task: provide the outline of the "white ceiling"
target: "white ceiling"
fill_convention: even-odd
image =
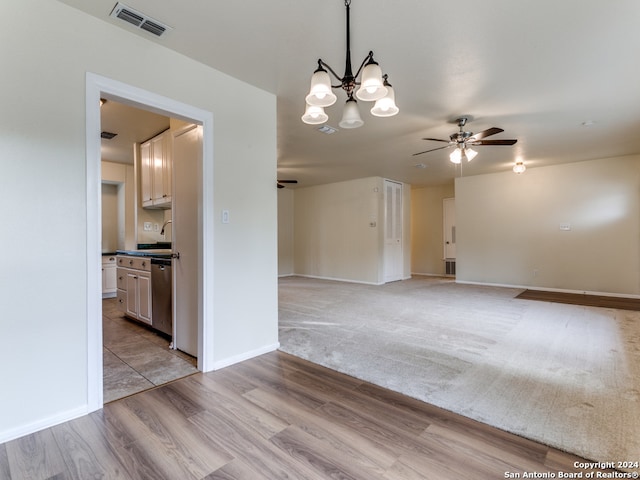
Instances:
[[[386,119],[370,116],[370,103],[358,102],[365,126],[326,135],[300,121],[311,75],[319,57],[343,75],[345,58],[345,9],[343,0],[273,0],[161,2],[154,0],[129,0],[124,3],[174,28],[160,39],[109,16],[116,0],[60,0],[99,18],[278,95],[278,177],[296,179],[304,186],[376,175],[419,185],[441,184],[460,174],[448,160],[448,149],[413,157],[413,153],[444,145],[420,139],[424,137],[447,138],[458,129],[451,121],[464,114],[473,118],[465,130],[478,132],[494,126],[506,130],[490,139],[518,139],[516,146],[481,146],[475,161],[463,166],[463,176],[509,170],[517,157],[530,167],[640,153],[640,60],[640,3],[636,0],[459,0],[455,2],[440,0],[353,0],[351,7],[351,49],[355,71],[370,49],[393,85],[400,114]],[[330,125],[337,128],[345,95],[338,91],[339,101],[327,110]]]

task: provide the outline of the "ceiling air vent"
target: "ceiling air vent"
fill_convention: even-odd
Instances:
[[[166,32],[171,30],[171,27],[160,22],[119,2],[118,2],[113,9],[110,15],[111,17],[120,19],[140,29],[144,30],[157,36],[161,36]]]
[[[110,140],[117,136],[117,133],[110,132],[106,131],[102,131],[101,134],[101,138],[104,139]]]

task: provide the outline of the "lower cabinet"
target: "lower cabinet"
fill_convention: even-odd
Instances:
[[[151,325],[152,319],[151,283],[150,272],[150,263],[149,259],[124,256],[117,256],[117,262],[118,266],[117,271],[117,297],[119,309],[128,316]]]
[[[117,275],[116,268],[116,256],[102,256],[102,298],[112,298],[116,296],[117,292],[117,283],[116,279]]]

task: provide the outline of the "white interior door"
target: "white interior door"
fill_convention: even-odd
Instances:
[[[384,283],[403,279],[402,223],[402,184],[386,180],[384,182],[384,236],[385,240],[384,247]]]
[[[456,238],[455,205],[455,198],[447,198],[443,200],[443,218],[444,240],[444,259],[456,259]]]
[[[199,180],[202,176],[202,126],[192,125],[174,133],[173,144],[173,175],[174,179],[172,215],[173,250],[180,256],[173,261],[173,280],[174,298],[173,307],[174,335],[173,340],[175,348],[194,356],[198,354],[198,322],[202,312],[198,311],[201,304],[199,283],[201,262],[199,245],[201,220],[199,216],[202,193]]]

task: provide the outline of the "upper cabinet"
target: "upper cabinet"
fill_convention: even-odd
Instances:
[[[142,206],[146,208],[171,208],[172,163],[171,135],[168,130],[140,145],[140,167],[141,181],[140,185]]]

